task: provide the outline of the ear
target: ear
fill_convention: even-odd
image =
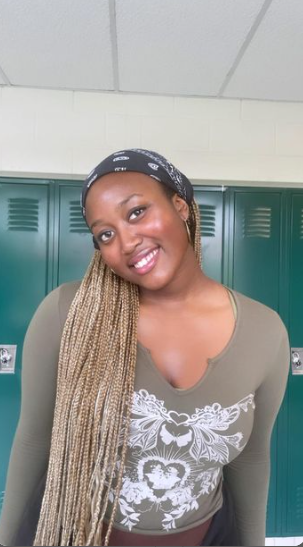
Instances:
[[[174,207],[179,214],[183,221],[187,220],[189,215],[189,207],[185,200],[178,195],[179,194],[174,194],[172,201]]]

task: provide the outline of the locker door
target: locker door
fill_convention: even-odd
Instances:
[[[36,308],[47,292],[47,269],[48,247],[47,243],[48,229],[48,187],[44,185],[10,183],[0,183],[0,345],[17,345],[17,354],[15,374],[0,373],[0,435],[1,443],[0,466],[0,491],[1,495],[0,506],[1,511],[7,467],[11,445],[19,414],[20,400],[20,383],[21,361],[23,340],[27,326]]]
[[[251,192],[235,191],[235,212],[234,242],[233,265],[233,274],[232,281],[234,288],[243,293],[262,302],[272,308],[278,310],[279,296],[280,243],[280,214],[281,194],[273,192]]]
[[[203,271],[210,277],[222,283],[223,269],[223,201],[224,195],[222,191],[215,190],[207,190],[197,187],[195,189],[195,198],[199,206],[200,211],[201,223],[202,253],[202,263]]]
[[[280,230],[281,216],[280,212],[281,194],[277,192],[247,191],[235,190],[234,195],[233,249],[231,269],[231,286],[240,292],[269,306],[278,311],[279,305],[280,237]],[[278,509],[277,504],[277,471],[278,443],[277,424],[273,432],[271,450],[271,477],[269,493],[267,527],[267,536],[276,535],[277,527],[281,525],[277,516]]]
[[[303,532],[303,451],[302,447],[303,431],[303,375],[290,375],[288,387],[288,423],[284,441],[287,448],[287,489],[286,526],[285,535],[300,536]],[[291,197],[291,221],[290,244],[290,265],[289,294],[289,326],[290,342],[292,347],[303,348],[303,193],[293,193]]]
[[[57,203],[58,207],[57,238],[57,265],[55,279],[55,284],[58,285],[73,280],[82,279],[88,265],[94,252],[92,237],[82,215],[80,204],[80,197],[82,184],[70,184],[66,185],[59,185],[58,190],[58,199]]]

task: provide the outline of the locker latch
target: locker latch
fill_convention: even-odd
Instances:
[[[303,348],[291,348],[292,373],[294,375],[303,375]]]
[[[15,366],[16,354],[17,346],[15,345],[4,345],[0,344],[0,373],[9,374],[14,374],[15,370]]]

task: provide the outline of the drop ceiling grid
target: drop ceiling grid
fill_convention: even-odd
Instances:
[[[140,0],[116,0],[117,35],[118,45],[120,90],[145,92],[216,96],[246,36],[254,22],[265,0],[234,0],[230,2],[223,0],[186,0],[154,0],[147,2]]]
[[[273,0],[271,5],[246,51],[224,93],[224,97],[234,97],[277,100],[302,101],[303,77],[303,9],[302,0]]]
[[[167,0],[54,0],[48,3],[37,0],[0,0],[0,85],[24,86],[55,89],[117,91],[163,95],[217,97],[239,53],[250,30],[270,0]],[[292,101],[303,101],[303,0],[273,0],[223,93],[223,98],[235,98]]]
[[[113,89],[113,79],[109,11],[108,1],[92,0],[85,2],[81,0],[55,0],[51,2],[41,2],[41,0],[15,0],[11,2],[0,0],[0,37],[1,67],[13,85],[77,89]]]

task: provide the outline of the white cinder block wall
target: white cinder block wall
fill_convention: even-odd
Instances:
[[[65,176],[69,178],[83,177],[107,154],[126,147],[141,147],[154,149],[165,155],[192,179],[199,181],[225,181],[229,183],[248,183],[276,185],[303,184],[303,103],[295,103],[237,100],[208,99],[130,94],[78,92],[7,87],[0,87],[0,175],[30,175]]]

